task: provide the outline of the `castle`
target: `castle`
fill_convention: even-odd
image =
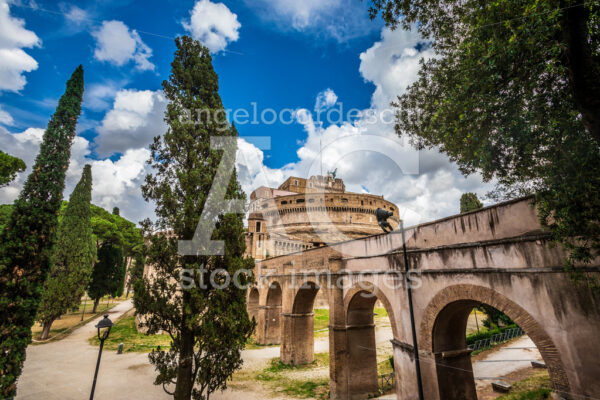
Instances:
[[[375,217],[375,209],[381,208],[394,213],[389,221],[395,229],[399,223],[398,206],[376,195],[347,192],[343,180],[335,177],[335,173],[329,173],[325,176],[321,175],[312,176],[308,179],[297,177],[290,177],[277,188],[259,187],[251,193],[248,222],[248,231],[246,235],[246,254],[258,260],[278,256],[344,241],[382,233]]]

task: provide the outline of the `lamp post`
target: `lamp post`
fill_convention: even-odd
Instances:
[[[112,321],[108,318],[108,314],[105,314],[103,319],[96,325],[98,332],[97,334],[100,341],[100,345],[98,357],[94,376],[93,383],[90,396],[90,400],[93,400],[94,394],[97,378],[103,347],[104,341],[108,338],[111,328],[113,325]]]

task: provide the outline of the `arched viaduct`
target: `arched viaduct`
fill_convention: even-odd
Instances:
[[[531,337],[545,360],[554,389],[563,397],[569,399],[600,398],[600,296],[585,288],[574,285],[563,269],[565,255],[559,246],[552,246],[547,233],[542,230],[530,197],[408,228],[406,232],[409,275],[411,279],[421,374],[426,399],[455,400],[476,399],[470,352],[466,348],[465,333],[468,315],[474,306],[485,303],[507,314]],[[404,275],[407,269],[403,261],[401,233],[393,232],[264,260],[256,264],[257,286],[250,289],[248,295],[248,311],[257,321],[257,342],[264,344],[281,344],[280,358],[284,363],[299,364],[311,362],[314,356],[313,303],[318,290],[325,293],[329,303],[330,395],[336,399],[366,398],[377,391],[377,375],[373,308],[377,299],[384,304],[392,325],[397,399],[418,399],[409,309]],[[599,262],[581,268],[600,278]]]

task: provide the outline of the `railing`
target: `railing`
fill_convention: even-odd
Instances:
[[[505,342],[519,336],[523,336],[524,332],[520,327],[505,330],[504,332],[500,333],[494,335],[489,338],[483,339],[476,341],[470,345],[468,345],[468,349],[475,351],[485,350],[497,345]]]
[[[379,383],[380,393],[384,393],[394,388],[395,386],[395,376],[394,372],[390,372],[392,373],[381,375],[379,377]]]

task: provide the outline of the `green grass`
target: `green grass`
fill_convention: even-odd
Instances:
[[[541,371],[530,377],[522,380],[513,384],[512,387],[511,393],[498,397],[497,400],[539,400],[548,399],[552,391],[551,388],[551,382],[547,371]]]
[[[328,378],[318,379],[301,380],[289,377],[289,373],[297,371],[302,371],[325,367],[329,365],[329,353],[317,353],[313,362],[309,364],[298,366],[287,365],[283,363],[277,357],[271,360],[270,365],[255,375],[254,379],[261,381],[269,385],[275,392],[284,393],[290,396],[300,398],[311,398],[324,399],[328,398],[329,382]]]
[[[148,335],[138,332],[136,328],[134,316],[125,316],[117,321],[111,329],[110,334],[104,345],[105,350],[117,350],[119,344],[123,342],[124,348],[123,352],[149,352],[158,346],[165,347],[170,347],[170,337],[166,334]],[[89,339],[90,345],[99,346],[99,339],[95,336]]]
[[[314,309],[314,325],[315,337],[324,337],[328,335],[329,319],[329,309]],[[385,318],[389,318],[388,314],[385,308],[374,308],[374,319],[376,320]]]

